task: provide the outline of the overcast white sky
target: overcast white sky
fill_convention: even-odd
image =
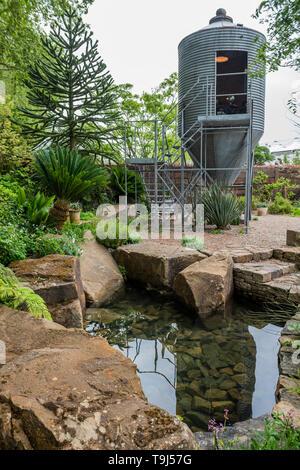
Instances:
[[[136,92],[149,91],[156,86],[165,78],[177,69],[178,64],[177,53],[177,45],[183,37],[207,25],[210,18],[214,16],[217,9],[221,7],[226,9],[228,14],[233,17],[234,21],[261,31],[266,32],[265,26],[251,18],[260,0],[212,0],[206,1],[194,0],[95,0],[86,18],[100,44],[100,52],[112,75],[117,83],[132,83]],[[294,138],[297,134],[297,130],[289,121],[286,106],[290,93],[300,82],[300,75],[290,69],[282,69],[267,76],[266,107],[266,120],[265,133],[261,142]]]

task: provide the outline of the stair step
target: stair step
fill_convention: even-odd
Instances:
[[[255,282],[266,283],[286,275],[297,272],[296,264],[292,263],[277,261],[279,260],[272,260],[262,261],[260,262],[238,263],[234,265],[234,272],[244,276]]]

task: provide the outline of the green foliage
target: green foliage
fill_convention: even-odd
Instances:
[[[29,222],[35,225],[44,225],[47,221],[52,204],[56,196],[49,197],[51,198],[46,198],[44,194],[39,192],[36,194],[32,201],[28,201],[24,188],[19,188],[18,195],[18,202],[20,206],[26,207],[25,215]]]
[[[81,212],[80,217],[82,221],[86,220],[90,220],[97,219],[94,212],[88,211],[86,212]]]
[[[139,243],[141,241],[141,237],[131,232],[129,227],[121,223],[118,218],[109,220],[103,220],[98,223],[96,230],[96,238],[98,242],[108,248],[114,249],[122,245],[129,244]],[[107,238],[101,238],[102,231],[107,234]]]
[[[40,36],[43,26],[57,16],[61,15],[65,8],[69,6],[77,8],[80,13],[87,11],[87,6],[91,4],[94,0],[1,0],[0,5],[0,49],[1,53],[0,72],[6,72],[13,75],[13,79],[18,81],[26,75],[26,71],[29,64],[41,54],[40,41]]]
[[[135,191],[136,193],[138,202],[142,201],[145,195],[144,186],[142,180],[136,172],[127,169],[127,194],[129,202],[135,202]],[[123,166],[113,167],[110,178],[110,186],[115,196],[117,203],[119,196],[126,194],[125,187],[125,167]]]
[[[0,264],[0,302],[11,308],[16,309],[20,308],[21,310],[27,308],[28,312],[37,318],[45,318],[49,320],[52,320],[51,316],[43,299],[39,296],[31,289],[27,287],[23,287],[12,271]]]
[[[299,54],[300,50],[299,31],[299,0],[262,0],[255,13],[254,18],[258,18],[263,23],[267,24],[268,40],[266,45],[261,48],[260,53],[260,58],[267,67],[269,71],[277,70],[279,66],[291,66],[298,69],[300,63]]]
[[[60,254],[74,256],[79,256],[82,254],[82,250],[80,246],[76,243],[74,239],[70,239],[69,237],[65,236],[59,238],[51,237],[47,237],[41,236],[43,237],[39,237],[35,240],[34,247],[34,256],[41,257],[52,254]]]
[[[264,433],[255,432],[255,436],[251,440],[250,450],[300,450],[300,429],[295,426],[293,422],[293,415],[289,413],[286,415],[280,414],[276,414],[273,419],[265,418],[265,424]]]
[[[127,126],[126,133],[127,155],[131,158],[136,156],[146,158],[153,158],[155,150],[153,135],[155,131],[154,119],[160,120],[164,118],[165,131],[166,133],[165,146],[172,154],[177,151],[172,147],[178,139],[176,124],[176,107],[174,106],[178,100],[178,78],[177,73],[173,73],[161,82],[158,86],[148,93],[144,92],[140,95],[133,93],[133,85],[127,83],[118,86],[119,104],[121,117],[120,126],[118,132],[121,142],[124,142],[125,136],[123,122],[136,121],[133,126]],[[158,153],[162,153],[162,130],[161,123],[158,123]],[[119,159],[123,159],[124,149],[120,147],[115,151]],[[185,157],[189,160],[187,152]]]
[[[271,154],[269,148],[266,146],[261,146],[257,145],[254,151],[254,164],[259,165],[263,165],[267,162],[274,161],[275,157]]]
[[[224,229],[234,222],[236,219],[240,217],[243,209],[242,205],[232,192],[216,183],[213,183],[203,194],[200,200],[204,207],[204,216],[208,225],[215,225],[220,229]]]
[[[282,195],[281,193],[277,193],[273,202],[270,204],[269,209],[269,213],[272,214],[288,214],[292,213],[293,209],[292,203],[291,203],[289,199],[285,199]]]
[[[29,165],[32,158],[28,144],[20,134],[20,129],[13,124],[11,120],[13,113],[13,105],[11,101],[9,101],[5,104],[0,104],[0,173],[8,172],[17,167],[22,167],[22,165]]]
[[[293,159],[293,165],[300,165],[300,156],[298,155],[299,156],[295,156]]]
[[[115,123],[118,117],[116,89],[113,84],[113,80],[98,52],[98,42],[93,40],[93,34],[74,9],[65,9],[62,16],[55,19],[51,26],[49,36],[41,36],[42,54],[36,62],[29,67],[28,73],[29,79],[24,81],[29,90],[28,95],[28,107],[18,109],[27,120],[22,123],[23,135],[30,137],[35,148],[42,146],[53,145],[69,146],[70,150],[80,146],[85,152],[101,154],[104,146],[110,143],[115,137]]]
[[[290,183],[292,182],[288,179],[283,177],[278,178],[276,182],[268,184],[267,181],[269,176],[262,171],[258,171],[256,176],[253,179],[254,189],[254,193],[257,199],[262,202],[267,202],[275,199],[276,194],[279,193],[285,198],[292,198],[294,195],[293,189],[294,189],[298,186]]]
[[[239,196],[238,199],[242,207],[242,208],[244,212],[245,206],[245,196]],[[257,201],[256,197],[253,196],[252,199],[252,210],[256,210],[257,208]]]
[[[105,170],[99,167],[91,158],[83,156],[76,151],[61,147],[57,147],[46,150],[41,150],[36,154],[35,165],[42,184],[48,190],[50,194],[54,194],[59,200],[70,202],[77,201],[90,192],[96,187],[103,187],[106,182],[107,175]]]
[[[6,225],[7,223],[15,221],[19,211],[21,210],[18,207],[18,200],[16,192],[12,189],[15,189],[9,185],[4,185],[0,179],[0,224]]]
[[[186,236],[184,237],[183,237],[181,242],[182,246],[186,247],[200,251],[204,246],[204,242],[202,238],[196,237],[190,237]]]
[[[26,258],[27,248],[27,235],[25,231],[16,225],[12,224],[8,224],[6,225],[0,225],[0,263],[7,265],[11,263],[12,261],[24,259]]]

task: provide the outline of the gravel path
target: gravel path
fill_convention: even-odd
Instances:
[[[213,249],[218,250],[224,248],[238,247],[239,248],[249,245],[262,248],[271,248],[283,246],[286,244],[286,233],[287,229],[296,230],[300,230],[300,217],[293,217],[278,215],[268,215],[259,217],[259,220],[250,222],[249,231],[248,235],[245,234],[243,225],[232,227],[232,229],[227,231],[223,231],[222,234],[217,234],[205,233],[205,247],[210,250]],[[244,233],[240,233],[242,229]]]
[[[268,215],[259,217],[259,220],[250,221],[249,233],[245,235],[245,229],[243,225],[238,226],[234,226],[229,230],[223,230],[221,234],[212,234],[208,228],[205,232],[205,248],[211,251],[234,248],[242,248],[246,246],[252,246],[262,248],[273,248],[283,246],[286,244],[286,233],[287,229],[296,230],[300,230],[300,217],[292,217],[280,215]],[[171,243],[180,244],[179,240],[157,240],[157,243]]]

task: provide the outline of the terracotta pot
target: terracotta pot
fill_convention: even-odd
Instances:
[[[81,223],[80,222],[80,214],[81,210],[79,209],[69,209],[69,213],[70,221],[71,223],[75,222],[77,224]]]
[[[267,207],[260,207],[262,208],[258,208],[257,211],[257,215],[259,216],[263,216],[267,215],[268,209]]]

